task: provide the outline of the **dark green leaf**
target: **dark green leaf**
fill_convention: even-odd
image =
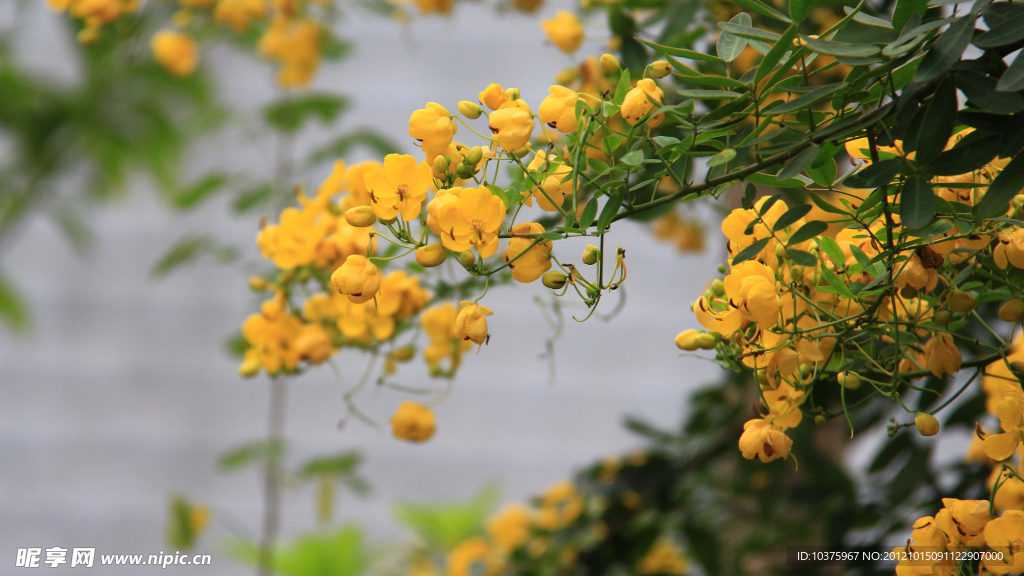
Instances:
[[[785,54],[789,51],[793,50],[793,39],[795,39],[799,31],[799,26],[793,25],[788,28],[761,61],[758,66],[754,81],[758,83],[771,72]]]
[[[829,226],[824,222],[815,220],[806,223],[790,237],[787,246],[790,246],[804,242],[813,238],[825,232]]]
[[[765,247],[772,238],[765,238],[755,242],[736,255],[732,262],[733,266],[742,262],[750,259],[758,255]]]
[[[927,9],[927,0],[897,0],[895,9],[893,14],[892,27],[896,30],[903,30],[912,15],[916,13],[919,17],[923,18]]]
[[[807,47],[815,52],[834,56],[861,57],[873,56],[879,53],[882,49],[871,44],[861,43],[854,44],[854,43],[839,42],[801,36],[802,39],[807,43]]]
[[[706,100],[706,99],[719,100],[725,99],[729,100],[736,99],[747,96],[747,93],[718,90],[714,90],[684,89],[677,92],[684,97]]]
[[[824,236],[819,238],[819,243],[823,251],[839,266],[844,266],[846,261],[846,256],[835,240],[827,236]]]
[[[627,94],[631,87],[630,81],[631,83],[630,73],[627,68],[623,68],[621,71],[619,80],[613,100],[613,103],[618,106],[621,106]]]
[[[935,214],[936,208],[936,202],[935,195],[929,183],[921,177],[916,175],[909,178],[901,193],[900,200],[900,216],[903,223],[909,228],[918,228],[927,224]]]
[[[923,168],[931,174],[941,176],[952,176],[970,173],[981,168],[989,163],[997,155],[1002,137],[999,133],[971,141],[967,144],[957,146],[947,151],[940,153],[936,160]]]
[[[799,265],[809,267],[816,266],[818,262],[816,257],[805,251],[790,248],[786,250],[786,257]]]
[[[284,132],[295,132],[309,119],[315,118],[324,123],[328,123],[334,120],[348,105],[347,99],[333,94],[311,94],[301,97],[291,98],[272,104],[265,108],[264,113],[265,121],[270,125]]]
[[[874,163],[868,166],[859,172],[847,178],[843,183],[847,186],[853,188],[874,189],[889,183],[900,171],[902,164],[902,159],[898,158],[891,158]]]
[[[598,223],[598,232],[602,232],[606,230],[618,212],[625,194],[624,190],[618,189],[611,194],[611,195],[602,208]]]
[[[598,199],[595,195],[586,205],[579,219],[580,228],[585,230],[590,227],[593,223],[598,211]]]
[[[1001,23],[988,31],[974,38],[973,43],[980,48],[987,49],[994,48],[1014,43],[1024,39],[1024,15],[1019,14],[1014,17]]]
[[[801,173],[811,165],[817,157],[820,150],[819,146],[813,144],[807,148],[788,162],[777,174],[777,178],[781,180],[786,180]]]
[[[838,91],[845,89],[848,85],[844,82],[840,82],[823,86],[815,89],[810,92],[774,108],[768,110],[762,111],[762,115],[768,115],[789,114],[796,111],[809,108],[818,102],[827,98]]]
[[[957,86],[967,97],[973,105],[985,110],[1001,114],[1011,114],[1024,110],[1024,97],[1015,92],[1003,92],[997,91],[997,80],[987,75],[970,71],[958,71],[956,74]]]
[[[806,169],[806,173],[818,184],[825,187],[831,187],[835,181],[837,173],[837,165],[833,158],[829,158],[827,162],[816,168],[812,166]]]
[[[976,16],[972,13],[955,20],[932,46],[925,56],[914,77],[915,82],[924,83],[929,81],[943,73],[958,61],[972,40]]]
[[[827,202],[816,193],[811,192],[810,197],[813,203],[820,209],[826,212],[849,217],[849,213],[840,206],[833,205]]]
[[[706,54],[702,52],[661,45],[641,39],[638,40],[656,51],[664,54],[686,59],[713,62],[722,62],[722,59],[712,55]]]
[[[997,90],[1005,92],[1016,92],[1024,89],[1024,59],[1020,58],[1016,58],[1006,71],[1003,74],[997,84]]]
[[[786,228],[793,224],[798,220],[804,217],[812,208],[812,206],[808,204],[803,204],[791,208],[778,219],[775,224],[773,230],[777,232]]]
[[[834,272],[822,266],[821,270],[822,278],[839,294],[847,298],[853,298],[854,296],[850,290]],[[845,260],[839,262],[845,262]]]
[[[815,0],[790,0],[789,5],[789,11],[794,23],[800,23],[809,15],[815,4]]]
[[[1019,155],[1012,160],[994,180],[986,193],[973,211],[980,218],[990,218],[1006,212],[1010,200],[1024,188],[1024,155]]]
[[[946,146],[955,126],[958,103],[956,85],[952,79],[948,78],[941,83],[927,106],[918,137],[916,161],[921,164],[927,164],[936,159]]]

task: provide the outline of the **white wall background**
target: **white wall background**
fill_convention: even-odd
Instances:
[[[256,535],[260,516],[260,480],[253,471],[224,476],[215,470],[215,459],[227,448],[265,433],[268,381],[240,379],[222,343],[255,307],[242,269],[200,265],[154,283],[147,274],[157,257],[186,232],[211,232],[245,247],[247,259],[256,260],[256,220],[228,219],[227,197],[188,215],[171,214],[142,183],[125,200],[91,215],[98,241],[91,257],[78,258],[49,219],[33,219],[1,262],[31,300],[35,328],[26,338],[0,331],[0,574],[12,573],[17,547],[97,547],[99,553],[153,554],[164,550],[167,497],[176,491],[213,505],[216,520],[201,550],[214,553],[214,569],[172,568],[176,574],[248,574],[217,551],[232,529]],[[637,414],[669,427],[678,423],[687,394],[718,375],[714,364],[678,356],[672,340],[681,329],[697,326],[688,308],[709,279],[722,248],[711,223],[709,249],[703,256],[681,256],[667,244],[653,244],[638,225],[623,226],[609,239],[629,252],[628,307],[610,324],[594,319],[581,326],[569,319],[564,339],[557,347],[558,379],[549,386],[546,362],[538,357],[550,332],[531,298],[547,291],[539,284],[491,291],[485,303],[493,308],[491,344],[467,359],[453,394],[438,408],[439,432],[426,446],[408,446],[355,421],[340,432],[335,426],[344,413],[340,394],[357,379],[363,364],[354,354],[341,356],[341,380],[324,367],[292,384],[286,408],[293,463],[311,455],[356,448],[364,452],[374,495],[365,501],[343,496],[338,510],[342,520],[360,522],[378,542],[400,535],[391,507],[396,500],[435,501],[468,498],[490,480],[500,481],[505,499],[524,499],[604,454],[625,450],[640,443],[619,425],[624,414]],[[419,19],[407,27],[354,11],[341,31],[358,46],[353,58],[322,71],[314,88],[350,94],[356,102],[344,126],[371,125],[414,151],[406,131],[408,114],[430,100],[450,107],[474,96],[491,81],[520,87],[526,100],[538,106],[557,71],[572,63],[544,41],[537,16],[497,15],[491,5],[465,3],[449,19]],[[250,112],[275,96],[269,66],[225,47],[203,53],[229,105]],[[60,81],[73,81],[76,71],[59,34],[60,19],[39,4],[23,34],[22,57]],[[263,171],[271,151],[241,126],[205,145],[190,161],[197,174],[217,165]],[[314,527],[313,495],[308,488],[287,491],[283,531],[292,535]],[[402,396],[388,391],[361,396],[360,406],[384,425]],[[430,386],[419,370],[404,370],[406,385]],[[151,568],[108,568],[110,573],[149,573]],[[298,144],[307,148],[332,136],[325,132]],[[601,53],[600,37],[581,52]],[[539,15],[551,17],[557,8],[549,3]],[[578,248],[558,247],[573,261]]]

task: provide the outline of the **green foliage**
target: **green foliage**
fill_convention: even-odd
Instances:
[[[431,547],[442,550],[447,550],[482,531],[485,518],[495,507],[498,497],[498,489],[494,486],[487,486],[471,501],[429,505],[407,503],[399,504],[396,510],[396,517],[403,524],[410,528]]]
[[[369,564],[369,556],[361,529],[350,525],[333,532],[303,535],[274,550],[272,557],[272,568],[274,573],[286,576],[356,576],[364,573]],[[239,561],[256,566],[259,556],[258,549],[255,545],[232,541],[226,548],[227,553]]]

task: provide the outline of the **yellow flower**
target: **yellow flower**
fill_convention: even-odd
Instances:
[[[726,335],[733,333],[741,327],[743,320],[751,320],[757,323],[760,329],[768,329],[776,325],[781,307],[781,300],[777,291],[775,276],[769,267],[759,262],[745,261],[733,267],[724,281],[726,294],[724,311],[714,309],[711,302],[703,296],[698,300],[693,309],[698,321],[707,329]]]
[[[365,182],[365,175],[375,168],[381,167],[381,163],[371,160],[355,164],[351,166],[345,171],[343,181],[343,188],[348,190],[347,202],[350,207],[359,206],[369,206],[371,203],[370,195]]]
[[[506,550],[512,550],[525,544],[530,539],[530,514],[528,508],[522,504],[514,503],[507,505],[489,519],[486,526],[488,535],[497,545]]]
[[[347,296],[350,301],[356,304],[371,301],[379,290],[381,283],[381,276],[378,268],[364,256],[358,255],[351,255],[345,261],[331,276],[331,282],[338,292]]]
[[[333,270],[342,264],[350,255],[357,254],[363,255],[376,252],[376,241],[370,235],[372,227],[358,227],[351,225],[343,215],[332,219],[335,223],[334,230],[323,238],[319,246],[314,264],[319,268]]]
[[[938,528],[951,539],[954,545],[962,545],[970,547],[978,547],[984,544],[984,531],[991,518],[989,511],[989,502],[985,500],[961,500],[949,498],[943,498],[944,507],[935,517]]]
[[[664,93],[653,80],[648,78],[644,78],[637,81],[637,85],[627,93],[620,110],[622,116],[631,126],[635,125],[646,115],[657,107],[661,107],[664,101]],[[664,113],[650,118],[647,122],[650,127],[656,127],[664,120]]]
[[[986,486],[990,493],[996,481],[1000,482],[1000,487],[995,496],[993,503],[994,508],[998,512],[1009,510],[1024,510],[1024,483],[1015,476],[1013,472],[1019,473],[1018,467],[1008,466],[1013,470],[1004,470],[1002,466],[993,468],[987,481]],[[982,449],[979,455],[972,455],[978,462],[990,465],[997,464],[988,458]],[[976,436],[972,437],[982,445],[981,440]]]
[[[954,374],[959,371],[962,363],[962,356],[951,335],[947,333],[937,333],[924,345],[923,354],[926,366],[936,377],[940,377],[944,374]]]
[[[242,335],[251,347],[246,356],[246,361],[242,366],[250,369],[257,364],[270,374],[275,374],[283,369],[294,370],[301,359],[294,344],[297,338],[301,335],[303,324],[301,319],[287,312],[283,295],[279,293],[262,304],[260,313],[252,315],[242,324]]]
[[[443,245],[435,243],[422,246],[415,251],[415,258],[418,264],[426,268],[434,267],[439,265],[445,261],[447,253]]]
[[[492,110],[496,110],[502,105],[509,101],[509,97],[505,89],[500,84],[490,83],[486,89],[479,94],[479,101]]]
[[[1018,573],[1024,572],[1024,551],[1021,546],[1024,541],[1024,512],[1016,510],[1010,510],[1003,513],[1002,518],[992,519],[984,528],[984,542],[995,551],[1001,551],[1002,555],[986,555],[983,560],[984,567],[990,572],[995,574]]]
[[[300,358],[307,360],[312,364],[321,364],[336,352],[329,334],[321,325],[314,324],[312,325],[306,324],[302,329],[295,342],[296,351]]]
[[[468,301],[463,301],[459,304],[464,307],[459,312],[455,324],[455,331],[456,337],[462,340],[469,340],[481,346],[488,337],[488,329],[486,317],[493,315],[493,311],[486,307],[478,305]]]
[[[567,134],[578,130],[578,123],[576,115],[576,104],[580,96],[574,91],[558,85],[549,87],[550,94],[542,101],[538,110],[541,122],[545,123],[562,133]]]
[[[458,369],[461,359],[461,355],[472,346],[472,342],[456,338],[455,328],[458,311],[451,303],[445,303],[428,309],[420,316],[420,324],[430,339],[432,343],[424,349],[424,358],[432,370],[439,370],[441,361],[447,358],[451,359],[450,370]]]
[[[578,17],[566,10],[559,10],[554,18],[542,21],[541,25],[550,41],[561,50],[566,53],[571,53],[577,50],[584,38],[584,31]]]
[[[739,447],[744,458],[748,459],[759,458],[762,462],[766,463],[779,458],[788,458],[792,445],[792,441],[780,427],[764,419],[754,419],[744,423],[744,431],[739,440]]]
[[[509,241],[509,246],[505,258],[506,262],[510,262],[509,267],[512,271],[512,277],[519,282],[528,283],[535,281],[551,268],[551,259],[550,255],[552,247],[551,241],[542,241],[531,247],[536,239],[519,237],[528,234],[540,234],[546,231],[544,227],[537,223],[528,222],[516,225],[510,232],[512,237]]]
[[[188,76],[197,68],[199,57],[199,50],[196,41],[189,36],[171,30],[164,30],[154,34],[151,40],[151,47],[155,58],[159,64],[173,74],[179,76]]]
[[[494,574],[499,569],[490,548],[485,540],[479,537],[473,537],[455,546],[448,554],[446,561],[448,576],[488,576]]]
[[[262,56],[278,61],[282,66],[277,78],[278,83],[284,87],[297,87],[306,85],[311,81],[319,66],[322,30],[319,22],[312,19],[295,19],[283,11],[275,17],[262,36],[259,43],[259,51]]]
[[[392,429],[394,437],[414,442],[425,442],[433,436],[436,426],[436,419],[434,413],[427,407],[413,401],[403,401],[391,419]]]
[[[900,268],[899,272],[894,279],[894,283],[898,289],[902,290],[906,286],[911,286],[916,289],[926,292],[930,291],[935,288],[938,282],[938,274],[934,266],[929,263],[928,266],[923,262],[919,254],[915,252],[906,263],[899,264]],[[938,257],[940,264],[943,257]]]
[[[637,565],[638,574],[682,575],[687,572],[689,565],[689,559],[672,540],[666,537],[660,537],[651,547]]]
[[[802,419],[802,413],[799,407],[805,395],[804,391],[797,390],[787,383],[781,383],[776,390],[764,390],[762,393],[770,411],[771,412],[765,419],[784,430],[798,426]]]
[[[414,221],[419,217],[423,203],[426,199],[426,190],[430,187],[432,171],[425,161],[417,163],[413,157],[408,155],[390,154],[385,157],[383,167],[372,168],[365,176],[365,185],[368,190],[374,214],[382,220],[391,220],[401,214],[405,221]]]
[[[999,242],[993,251],[995,262],[1000,269],[1006,269],[1008,264],[1019,269],[1024,267],[1024,228],[1014,227],[1008,231],[999,234]]]
[[[498,249],[498,233],[506,214],[506,208],[504,202],[485,188],[454,188],[438,193],[428,206],[428,222],[435,233],[439,235],[445,247],[456,252],[463,252],[475,247],[482,258],[491,257]]]
[[[498,143],[508,152],[512,152],[521,148],[529,142],[534,128],[534,122],[531,110],[522,99],[504,103],[489,116],[489,127]]]
[[[411,116],[409,122],[409,135],[422,143],[422,148],[426,154],[443,154],[450,144],[457,130],[457,125],[445,108],[436,103],[429,102],[424,109],[416,110]]]
[[[1018,445],[1024,438],[1024,395],[1018,387],[1007,386],[1004,392],[1005,396],[995,405],[995,410],[1000,422],[1000,428],[1004,433],[988,435],[984,440],[985,453],[994,460],[1001,461],[1012,456]]]
[[[219,0],[214,13],[214,21],[218,24],[228,24],[236,33],[240,33],[248,29],[252,21],[264,18],[266,14],[265,0]]]
[[[540,208],[546,211],[555,212],[564,200],[565,195],[571,193],[572,187],[572,180],[562,181],[573,172],[570,167],[557,161],[553,155],[549,156],[545,151],[538,151],[528,166],[528,170],[547,173],[552,166],[556,169],[541,181],[541,185],[528,192],[523,192],[527,197],[524,203],[528,206],[533,206],[533,199],[536,198]],[[557,205],[548,200],[549,196]]]
[[[541,497],[536,519],[536,525],[542,529],[550,531],[557,531],[569,525],[583,512],[583,498],[578,492],[575,485],[569,481],[560,481],[549,487]]]
[[[325,237],[335,231],[339,220],[332,216],[323,214],[323,210],[326,205],[326,198],[307,203],[302,209],[290,207],[282,211],[279,224],[266,226],[258,233],[256,243],[264,257],[274,262],[277,267],[283,270],[288,270],[313,263],[321,249],[321,244]]]

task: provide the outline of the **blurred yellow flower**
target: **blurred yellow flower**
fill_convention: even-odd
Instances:
[[[174,31],[165,30],[155,33],[150,41],[154,57],[159,64],[173,74],[179,76],[186,76],[194,72],[198,64],[199,58],[199,52],[198,45],[194,39],[187,35]]]
[[[542,21],[541,25],[550,41],[563,52],[570,53],[575,52],[580,46],[584,38],[584,31],[578,17],[565,10],[559,10],[554,18]]]

